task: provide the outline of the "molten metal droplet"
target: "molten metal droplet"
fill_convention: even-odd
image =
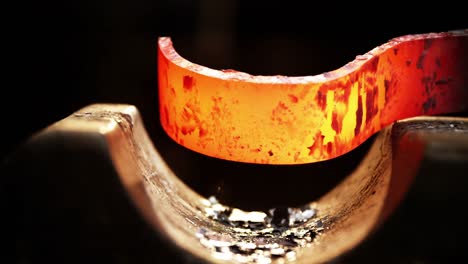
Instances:
[[[411,35],[395,38],[336,70],[313,76],[296,77],[274,76],[255,76],[235,71],[218,71],[189,62],[180,56],[174,49],[170,37],[159,37],[158,65],[160,117],[163,128],[170,137],[180,144],[192,150],[210,156],[235,161],[268,164],[296,164],[316,162],[333,158],[349,152],[382,128],[397,120],[415,116],[459,112],[467,109],[468,99],[468,30]]]

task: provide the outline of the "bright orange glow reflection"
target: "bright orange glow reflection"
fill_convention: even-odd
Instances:
[[[352,150],[383,127],[397,120],[415,116],[457,112],[468,109],[468,30],[452,32],[409,35],[395,38],[336,70],[318,75],[301,77],[271,76],[253,76],[243,72],[215,70],[192,63],[181,57],[174,49],[170,37],[159,37],[158,64],[159,92],[161,122],[166,133],[178,143],[192,150],[210,156],[235,161],[268,164],[296,164],[316,162],[333,158]]]

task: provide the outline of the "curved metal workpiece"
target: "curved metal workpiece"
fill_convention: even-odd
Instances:
[[[468,67],[468,29],[450,32],[409,35],[395,38],[361,56],[337,70],[313,76],[297,77],[275,76],[255,76],[232,70],[214,70],[191,62],[181,57],[175,50],[169,37],[159,37],[158,65],[160,113],[163,126],[168,135],[180,144],[194,151],[213,157],[241,162],[271,164],[301,164],[331,159],[351,151],[379,130],[397,120],[416,116],[459,112],[467,109],[468,87],[467,75]]]
[[[89,106],[54,124],[32,137],[10,162],[9,168],[12,193],[23,207],[16,209],[21,213],[15,225],[23,225],[20,241],[21,250],[25,251],[24,259],[33,263],[39,260],[46,260],[50,263],[77,262],[98,258],[104,261],[113,260],[118,263],[150,263],[163,257],[172,258],[172,263],[240,263],[239,251],[212,251],[200,237],[200,231],[215,233],[221,248],[229,246],[239,230],[207,216],[208,200],[192,190],[175,175],[149,137],[136,108],[130,105],[112,105],[100,104]],[[400,121],[379,132],[371,148],[358,167],[344,180],[322,197],[311,203],[316,211],[316,219],[321,221],[322,230],[311,242],[294,248],[295,263],[321,263],[333,260],[356,247],[381,225],[403,198],[422,160],[429,155],[440,153],[442,145],[448,147],[441,158],[466,158],[468,120],[460,118],[427,117]],[[246,240],[253,238],[245,235]]]

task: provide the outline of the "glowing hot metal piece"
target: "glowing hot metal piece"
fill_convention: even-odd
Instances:
[[[458,112],[468,109],[468,30],[410,35],[395,38],[336,70],[318,75],[301,77],[271,76],[253,76],[243,72],[215,70],[192,63],[183,58],[175,51],[170,38],[166,37],[159,38],[158,65],[160,117],[163,128],[170,137],[180,144],[192,150],[210,156],[235,161],[268,164],[296,164],[316,162],[337,157],[353,149],[382,128],[397,120],[416,116]]]

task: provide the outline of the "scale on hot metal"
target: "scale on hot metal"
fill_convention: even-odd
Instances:
[[[274,76],[253,76],[243,72],[215,70],[189,62],[177,53],[169,36],[158,39],[158,67],[160,120],[165,133],[180,146],[204,155],[229,162],[267,166],[285,166],[292,169],[296,166],[335,159],[357,148],[370,138],[374,140],[358,165],[349,175],[320,197],[304,204],[249,211],[222,203],[215,195],[204,197],[184,183],[174,172],[162,152],[153,143],[146,131],[136,106],[120,104],[94,104],[83,108],[32,136],[7,164],[7,171],[15,175],[27,175],[28,191],[41,195],[25,196],[25,203],[34,209],[46,203],[57,209],[53,212],[25,210],[35,235],[49,235],[55,242],[71,234],[77,237],[73,242],[54,244],[61,253],[54,255],[58,261],[70,262],[68,258],[73,252],[77,261],[92,257],[118,260],[132,258],[132,263],[148,263],[167,256],[177,263],[317,263],[337,261],[361,244],[381,226],[400,204],[412,182],[427,159],[466,160],[468,119],[451,115],[468,110],[468,59],[468,29],[448,32],[402,36],[395,38],[336,70],[318,75],[298,77]],[[41,261],[51,256],[36,251],[27,241],[20,241],[30,252],[28,259]],[[95,220],[78,218],[74,211],[96,216]],[[46,219],[51,219],[52,230],[41,229]],[[68,223],[54,221],[57,217],[69,219]],[[51,185],[61,184],[61,188],[50,189]]]

